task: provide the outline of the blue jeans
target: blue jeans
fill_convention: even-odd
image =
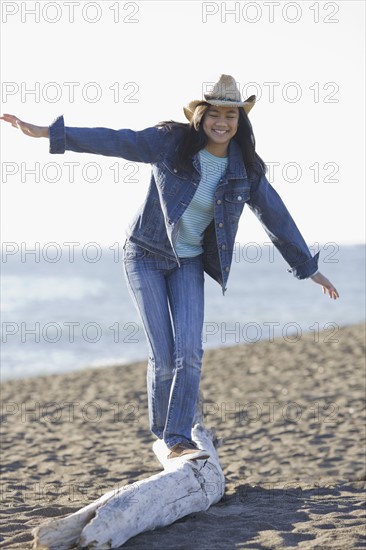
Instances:
[[[148,344],[147,389],[150,430],[159,438],[163,439],[169,448],[182,441],[191,441],[191,431],[198,396],[203,352],[202,335],[204,316],[204,281],[203,254],[189,258],[181,258],[181,267],[175,261],[152,252],[128,240],[123,247],[123,266],[128,287],[141,319]]]

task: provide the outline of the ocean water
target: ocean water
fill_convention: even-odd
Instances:
[[[2,257],[1,380],[62,373],[92,367],[100,367],[147,359],[147,344],[139,318],[127,289],[122,268],[122,250],[115,247],[100,249],[98,257],[92,247],[75,249],[73,258],[67,247],[52,256],[52,249],[39,247],[39,254],[22,254],[20,250]],[[335,301],[323,295],[321,287],[310,280],[300,281],[287,272],[288,266],[273,246],[243,245],[237,243],[226,295],[222,295],[221,287],[207,275],[205,279],[205,320],[203,332],[204,349],[282,338],[295,344],[306,333],[312,333],[315,347],[321,338],[331,341],[336,340],[339,327],[365,321],[365,249],[363,245],[339,245],[331,243],[321,246],[319,269],[333,282],[340,294],[340,299]]]

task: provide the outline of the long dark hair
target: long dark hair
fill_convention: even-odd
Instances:
[[[185,169],[191,165],[191,160],[193,156],[207,145],[208,139],[203,128],[203,118],[210,104],[202,100],[197,106],[190,122],[186,123],[177,122],[172,120],[159,122],[156,127],[165,127],[173,131],[179,129],[182,131],[182,138],[176,151],[176,155],[175,164],[177,168]],[[240,108],[239,112],[238,129],[233,139],[238,143],[242,151],[243,161],[249,178],[254,177],[266,172],[266,166],[264,162],[255,151],[255,140],[252,126],[247,115],[244,110]]]

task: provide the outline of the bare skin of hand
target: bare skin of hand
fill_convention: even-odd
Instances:
[[[38,138],[43,137],[49,137],[49,132],[48,127],[37,126],[23,121],[14,115],[8,114],[4,114],[0,119],[1,119],[9,123],[14,127],[22,131],[26,135],[32,137]]]
[[[335,287],[333,285],[324,275],[319,272],[318,273],[310,278],[316,283],[321,285],[323,289],[323,294],[329,293],[329,297],[335,299],[339,298],[339,294]]]

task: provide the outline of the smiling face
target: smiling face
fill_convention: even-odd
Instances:
[[[207,149],[212,150],[213,154],[226,152],[231,138],[237,133],[239,118],[239,111],[238,107],[229,107],[215,106],[209,105],[203,119],[203,129],[208,138],[208,144]]]

